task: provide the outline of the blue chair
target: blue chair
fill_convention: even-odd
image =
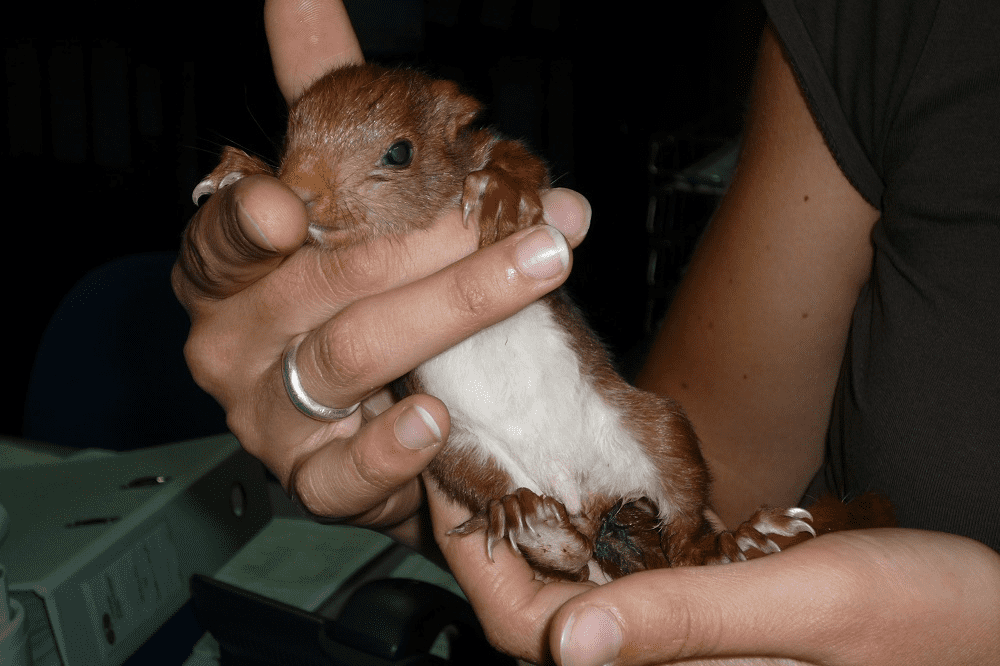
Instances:
[[[226,432],[225,414],[219,405],[193,382],[182,355],[190,323],[187,315],[172,293],[169,276],[176,254],[164,252],[126,256],[91,271],[72,288],[55,312],[41,340],[29,382],[24,415],[23,433],[26,438],[64,446],[93,447],[122,451]]]

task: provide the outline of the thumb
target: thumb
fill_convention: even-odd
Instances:
[[[183,304],[189,307],[198,299],[222,299],[237,293],[275,269],[285,257],[301,246],[306,236],[308,222],[304,204],[292,190],[272,176],[255,173],[218,190],[198,209],[185,230],[173,278],[175,291]],[[225,173],[234,167],[233,156],[239,152],[228,148],[222,162],[209,178],[215,177],[214,187],[219,187]]]
[[[560,609],[553,621],[550,636],[550,649],[559,666],[601,666],[605,664],[659,664],[682,660],[687,663],[717,656],[779,656],[809,660],[809,654],[787,654],[788,645],[802,645],[803,619],[822,617],[822,608],[805,608],[802,591],[815,584],[815,574],[777,555],[748,562],[727,565],[656,570],[636,573],[575,597]],[[815,597],[803,596],[815,603]],[[785,664],[802,662],[780,661]]]

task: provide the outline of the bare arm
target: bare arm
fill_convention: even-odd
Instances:
[[[786,505],[797,502],[820,463],[831,405],[855,300],[869,273],[872,257],[869,234],[879,214],[847,181],[826,146],[776,37],[769,29],[765,31],[744,145],[734,182],[700,244],[637,384],[675,397],[684,406],[695,425],[715,479],[713,502],[724,521],[734,525],[760,504]]]

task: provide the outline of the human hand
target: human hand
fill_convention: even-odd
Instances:
[[[837,532],[804,542],[781,553],[737,564],[654,570],[631,575],[600,587],[574,583],[539,583],[528,566],[506,543],[496,546],[492,563],[485,554],[484,539],[446,535],[447,530],[469,516],[428,485],[428,500],[440,548],[475,609],[491,642],[501,650],[537,664],[553,659],[562,666],[593,666],[603,664],[809,664],[997,664],[1000,632],[1000,559],[994,551],[967,539],[946,534],[902,529]]]
[[[192,326],[185,352],[194,378],[225,407],[230,427],[247,450],[265,462],[289,491],[314,513],[375,527],[393,526],[413,515],[422,502],[422,488],[416,477],[447,437],[449,422],[445,406],[430,396],[412,396],[396,405],[376,404],[381,386],[478,330],[505,318],[562,283],[570,269],[568,260],[531,264],[532,255],[550,235],[530,228],[468,257],[478,247],[478,224],[465,225],[458,210],[444,216],[425,230],[334,251],[303,245],[308,224],[305,206],[291,190],[274,178],[257,174],[225,187],[206,200],[187,227],[173,278],[174,290],[191,315]],[[321,71],[362,58],[340,2],[306,3],[272,0],[265,5],[267,31],[277,79],[286,99],[294,99]],[[343,420],[325,424],[298,413],[285,393],[280,365],[281,353],[302,333],[297,362],[305,389],[319,403],[342,408],[366,399],[362,410]],[[574,247],[586,233],[590,209],[582,196],[555,189],[542,196],[548,220]]]
[[[801,544],[779,554],[733,565],[649,571],[630,576],[575,598],[558,610],[551,627],[551,648],[560,666],[675,663],[696,664],[910,664],[998,664],[1000,655],[1000,556],[975,541],[941,533],[893,529],[832,533]]]

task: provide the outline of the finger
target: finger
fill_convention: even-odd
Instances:
[[[571,254],[566,239],[551,226],[539,226],[526,229],[418,281],[353,303],[305,339],[299,348],[298,367],[305,391],[322,405],[344,407],[354,403],[362,396],[391,381],[477,332],[512,315],[562,283],[571,269]]]
[[[429,227],[401,235],[379,238],[331,252],[314,248],[289,262],[288,271],[305,276],[321,275],[318,288],[338,301],[345,300],[355,301],[365,296],[393,289],[429,275],[470,255],[477,250],[479,242],[478,225],[466,225],[458,209],[445,213]],[[570,246],[575,247],[583,241],[589,227],[591,213],[589,204],[583,196],[571,190],[555,189],[543,194],[546,219],[563,234]],[[539,289],[519,300],[521,307],[560,284],[568,274],[568,265],[554,283],[538,284]],[[520,235],[507,239],[482,252],[505,252],[528,232],[523,230]],[[483,262],[480,272],[511,269],[509,260],[502,264]],[[304,293],[297,290],[295,307],[302,310],[300,298],[310,298],[306,284]],[[521,256],[528,259],[524,252],[530,248],[524,247]]]
[[[340,0],[266,0],[265,5],[265,28],[278,84],[287,102],[291,103],[319,76],[329,70],[351,63],[363,63],[363,56],[346,11]]]
[[[711,642],[685,595],[685,591],[692,592],[687,585],[687,576],[692,570],[668,570],[633,574],[573,600],[560,610],[553,624],[551,648],[558,664],[562,666],[600,666],[604,664],[665,663],[678,659],[703,656],[700,649]],[[695,599],[701,601],[711,592],[698,589]]]
[[[552,626],[551,647],[560,666],[667,663],[676,660],[709,660],[717,656],[770,657],[810,663],[884,663],[877,658],[867,662],[861,653],[871,650],[878,635],[893,635],[891,627],[911,612],[906,603],[925,603],[912,591],[914,584],[890,570],[907,571],[906,557],[886,556],[881,547],[892,542],[892,530],[832,533],[803,543],[782,553],[746,562],[720,566],[690,567],[641,572],[623,578],[574,599],[560,610]]]
[[[210,197],[195,214],[185,231],[174,277],[175,290],[186,305],[196,298],[222,299],[240,291],[276,268],[283,258],[301,245],[305,237],[308,225],[304,204],[291,190],[274,178],[256,175],[241,180]]]
[[[476,236],[464,226],[457,210],[418,234],[400,238],[383,237],[355,246],[332,251],[307,245],[287,257],[265,257],[256,265],[241,265],[238,259],[228,260],[229,269],[213,269],[212,279],[200,278],[184,266],[215,266],[228,264],[217,244],[226,247],[225,236],[213,244],[208,233],[196,241],[185,240],[185,246],[202,247],[211,261],[191,262],[182,255],[173,273],[175,291],[192,315],[192,330],[184,352],[196,381],[227,408],[242,401],[241,394],[229,395],[235,366],[232,358],[219,350],[243,350],[242,371],[247,378],[269,366],[274,376],[259,399],[278,398],[282,408],[269,413],[269,423],[278,431],[292,427],[302,418],[284,395],[280,367],[275,363],[292,338],[304,331],[314,331],[352,301],[419,279],[471,253],[476,247]],[[256,412],[246,409],[229,414],[230,428],[251,448],[260,435]],[[356,390],[349,396],[336,395],[351,402],[327,401],[325,405],[345,407],[356,403],[368,390]],[[309,343],[300,348],[299,368],[308,361]],[[227,293],[236,293],[241,285],[248,293],[237,298],[220,298]],[[319,399],[308,379],[304,383],[308,394]],[[273,267],[267,278],[249,283]],[[223,191],[206,202],[225,195]],[[197,223],[211,226],[206,219]]]
[[[816,572],[788,564],[784,556],[774,556],[743,563],[722,566],[682,568],[642,572],[625,577],[574,600],[561,610],[553,625],[552,650],[560,666],[599,666],[603,664],[643,664],[711,657],[717,655],[805,657],[801,655],[782,653],[799,641],[794,632],[802,629],[800,623],[789,620],[785,613],[773,613],[774,608],[781,607],[793,617],[804,612],[801,591],[817,583]],[[779,566],[780,578],[771,577]],[[775,602],[775,595],[785,596],[780,602]],[[812,609],[808,614],[814,617],[818,609]],[[782,580],[776,589],[774,580]]]
[[[417,478],[439,449],[449,432],[448,412],[440,400],[424,395],[411,397],[391,407],[376,417],[348,441],[330,441],[303,455],[298,466],[291,470],[286,485],[306,508],[316,515],[350,519],[353,524],[376,527],[396,524],[412,515],[423,501],[422,486]]]
[[[589,202],[584,196],[575,191],[563,188],[556,188],[543,193],[541,197],[544,208],[544,216],[547,223],[556,228],[564,235],[572,247],[577,247],[585,237],[590,225],[592,212]]]
[[[534,573],[524,559],[515,553],[505,540],[494,548],[492,561],[486,554],[486,536],[480,531],[467,536],[447,535],[448,531],[465,521],[469,516],[468,511],[448,500],[434,482],[425,475],[429,506],[436,539],[453,573],[473,607],[490,642],[501,651],[533,663],[546,663],[548,653],[547,638],[551,620],[556,611],[570,599],[592,588],[591,584],[561,582],[543,583],[535,579]]]

